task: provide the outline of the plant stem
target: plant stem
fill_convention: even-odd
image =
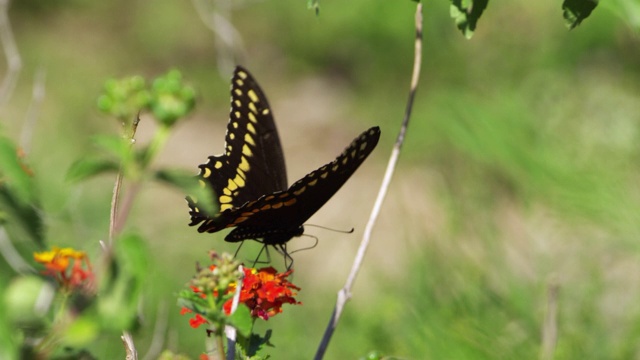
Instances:
[[[336,305],[314,358],[317,360],[322,359],[340,318],[343,308],[351,296],[351,290],[363,261],[364,257],[369,245],[372,232],[395,170],[396,165],[408,126],[419,78],[421,63],[422,41],[422,3],[418,2],[415,15],[416,30],[415,37],[414,60],[410,89],[404,116],[394,147],[392,151],[382,183],[368,222],[365,228],[362,240],[357,253],[349,276],[344,286],[338,293]]]

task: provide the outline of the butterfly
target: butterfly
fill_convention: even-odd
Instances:
[[[210,156],[205,164],[199,165],[200,172],[198,176],[201,186],[210,186],[216,199],[205,199],[219,204],[219,212],[209,215],[199,207],[197,198],[187,197],[191,219],[190,226],[199,225],[197,231],[212,233],[231,227],[235,228],[224,239],[228,242],[239,242],[250,239],[275,247],[286,255],[286,243],[294,237],[302,235],[304,231],[303,223],[322,207],[342,186],[363,162],[377,145],[380,135],[380,127],[372,127],[361,134],[334,160],[309,173],[288,187],[284,157],[278,133],[270,106],[264,93],[252,75],[244,67],[237,66],[232,77],[230,119],[227,127],[225,151],[222,155]]]

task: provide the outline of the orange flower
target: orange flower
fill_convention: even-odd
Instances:
[[[196,314],[195,317],[189,320],[190,326],[194,328],[198,328],[200,325],[207,324],[208,322],[206,319],[199,314]]]
[[[248,268],[244,268],[245,277],[243,282],[239,301],[249,307],[254,318],[259,317],[265,320],[277,314],[282,312],[281,306],[286,303],[291,304],[302,304],[296,301],[294,297],[297,294],[292,290],[301,290],[286,279],[294,270],[290,270],[284,273],[279,273],[272,267],[258,269]],[[224,310],[229,315],[233,299],[229,299],[224,305]]]
[[[72,248],[61,248],[54,246],[51,251],[39,252],[34,253],[34,259],[45,266],[44,274],[54,278],[60,284],[63,289],[70,291],[82,287],[86,289],[90,288],[93,284],[94,275],[92,272],[91,265],[85,252],[75,250]]]

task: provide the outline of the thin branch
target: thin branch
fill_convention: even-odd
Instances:
[[[227,74],[229,69],[232,69],[237,64],[239,58],[243,58],[245,53],[243,41],[239,31],[234,26],[230,20],[232,7],[237,6],[237,0],[192,0],[195,8],[201,20],[215,35],[214,42],[218,60],[218,68],[222,74]]]
[[[544,322],[542,333],[542,339],[540,359],[543,360],[550,360],[554,358],[555,346],[556,348],[558,334],[557,321],[559,284],[554,277],[550,281],[547,287],[547,301]]]
[[[117,212],[121,210],[124,214],[128,214],[129,207],[132,205],[132,201],[128,198],[123,209],[120,210],[119,201],[119,197],[121,189],[123,177],[123,166],[121,165],[117,175],[113,190],[110,214],[110,216],[108,246],[111,247],[115,237],[121,230],[124,219]],[[135,134],[140,120],[139,113],[133,122],[130,137],[130,142],[131,148],[135,143]]]
[[[36,73],[32,92],[32,96],[26,116],[24,125],[22,129],[20,140],[20,146],[27,155],[30,151],[32,135],[35,128],[46,92],[45,85],[45,78],[46,72],[41,66]]]
[[[8,15],[8,12],[10,0],[0,0],[0,41],[2,45],[3,51],[7,60],[7,64],[8,68],[7,73],[0,86],[0,107],[7,103],[13,92],[17,83],[18,77],[22,67],[22,61],[16,45],[14,36],[11,27]]]
[[[5,260],[10,267],[18,274],[35,273],[36,271],[20,254],[13,245],[9,238],[9,237],[4,228],[5,227],[0,226],[0,254]]]
[[[163,348],[165,335],[168,327],[168,321],[167,306],[165,302],[161,302],[159,305],[156,316],[154,330],[151,344],[147,352],[143,358],[145,360],[157,359],[162,351]]]
[[[370,242],[372,232],[395,170],[396,165],[404,140],[411,114],[416,91],[419,79],[421,64],[422,40],[422,4],[418,2],[415,17],[416,28],[413,71],[408,99],[402,124],[391,154],[381,187],[374,205],[368,222],[364,231],[363,238],[357,253],[349,276],[343,288],[339,291],[335,307],[318,349],[314,358],[317,360],[322,359],[337,325],[345,305],[351,296],[351,289],[359,271]]]
[[[121,337],[122,340],[125,347],[126,355],[126,360],[137,360],[138,356],[137,351],[134,344],[133,339],[130,333],[126,331],[125,331]]]
[[[227,351],[226,360],[232,360],[236,358],[235,347],[237,339],[237,330],[232,326],[225,326],[225,332],[227,339]],[[243,267],[241,264],[238,269],[241,275],[241,277],[238,281],[232,302],[231,311],[232,315],[237,309],[239,304],[239,300],[244,279],[244,272]]]

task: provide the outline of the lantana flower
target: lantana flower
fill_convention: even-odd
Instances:
[[[266,320],[275,315],[282,312],[282,304],[302,304],[296,301],[295,296],[300,289],[286,279],[294,270],[289,270],[284,273],[279,273],[272,267],[267,267],[259,269],[249,268],[244,268],[244,278],[240,295],[240,302],[246,305],[251,310],[251,315],[255,318],[259,317]],[[224,307],[225,313],[230,314],[232,303],[232,299],[225,302]],[[235,292],[235,284],[229,288],[231,292]]]
[[[62,288],[68,291],[72,291],[81,288],[86,290],[91,288],[94,283],[94,276],[89,259],[84,251],[78,251],[72,248],[61,248],[54,246],[50,251],[38,252],[34,253],[34,259],[45,266],[45,270],[41,271],[45,275],[54,278]]]
[[[194,317],[190,319],[190,325],[195,328],[208,323],[216,317],[215,313],[230,315],[233,303],[233,296],[236,292],[238,281],[242,276],[239,302],[248,308],[253,319],[259,318],[266,320],[282,311],[282,304],[301,304],[295,298],[300,288],[289,282],[287,278],[294,270],[279,273],[272,267],[258,269],[250,268],[243,268],[243,274],[237,273],[238,261],[215,256],[214,260],[219,265],[212,265],[202,270],[190,283],[190,295],[180,297],[190,300],[192,308],[182,307],[181,314],[195,313]]]

